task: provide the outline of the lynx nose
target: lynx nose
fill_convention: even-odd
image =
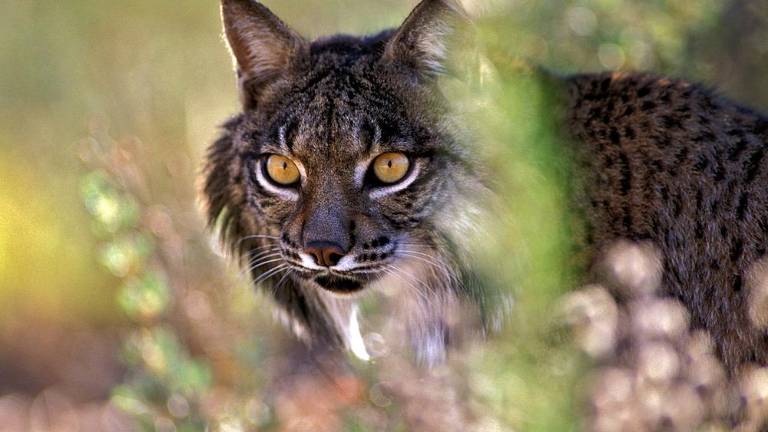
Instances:
[[[346,253],[340,246],[335,243],[322,241],[309,242],[305,248],[306,252],[312,255],[317,265],[328,267],[331,267],[336,265]]]

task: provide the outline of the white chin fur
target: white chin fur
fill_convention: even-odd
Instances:
[[[371,358],[365,346],[363,338],[359,328],[358,315],[358,307],[355,305],[350,316],[350,320],[347,332],[348,343],[350,351],[359,359],[363,361],[370,361]]]

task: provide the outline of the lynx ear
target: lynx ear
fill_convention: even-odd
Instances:
[[[449,49],[453,47],[469,26],[469,20],[459,3],[455,0],[423,0],[415,8],[389,41],[384,54],[384,59],[390,62],[403,64],[413,68],[420,76],[433,77],[442,74],[451,69],[448,64]]]
[[[266,7],[254,0],[222,0],[221,5],[224,30],[236,65],[242,101],[245,109],[253,109],[261,88],[284,73],[304,56],[308,49],[308,42],[286,25]]]

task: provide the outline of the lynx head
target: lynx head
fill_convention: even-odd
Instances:
[[[347,346],[362,355],[352,294],[391,284],[400,284],[413,307],[403,314],[417,350],[430,358],[441,355],[449,327],[444,313],[460,295],[465,272],[455,246],[463,241],[460,228],[468,210],[459,204],[461,195],[479,186],[447,119],[446,102],[437,85],[439,78],[450,72],[447,49],[465,17],[451,0],[424,0],[399,28],[368,37],[336,36],[309,42],[254,0],[222,0],[222,11],[225,33],[235,61],[243,112],[226,124],[224,135],[210,148],[205,193],[210,223],[219,230],[224,243],[247,264],[256,281],[268,286],[291,326],[306,339]]]

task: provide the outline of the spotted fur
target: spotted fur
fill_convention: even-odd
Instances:
[[[589,227],[586,241],[598,250],[618,238],[652,242],[661,251],[664,265],[663,282],[665,293],[680,300],[690,309],[694,326],[708,330],[716,342],[718,352],[731,370],[745,363],[768,364],[768,333],[750,321],[748,315],[750,288],[746,285],[754,262],[764,257],[768,243],[768,119],[752,110],[739,106],[696,84],[641,74],[606,73],[595,75],[581,75],[568,78],[569,104],[568,127],[572,134],[583,174],[587,177],[585,192],[577,201],[584,203]]]

